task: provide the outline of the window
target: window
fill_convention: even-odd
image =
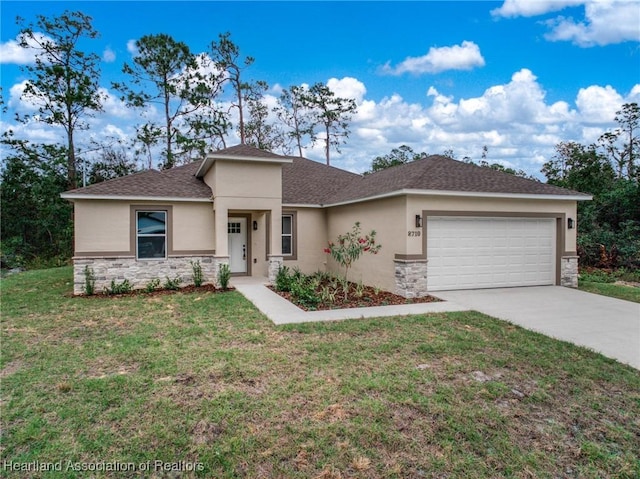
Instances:
[[[162,259],[166,258],[167,232],[167,211],[136,211],[137,249],[137,259]]]
[[[283,256],[293,256],[293,214],[286,214],[282,216],[282,252]]]
[[[241,223],[239,222],[228,222],[228,233],[231,234],[236,234],[241,233]]]

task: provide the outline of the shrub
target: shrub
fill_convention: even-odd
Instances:
[[[218,275],[218,282],[220,286],[223,290],[227,290],[231,275],[231,272],[228,264],[221,264],[219,268]]]
[[[95,277],[94,270],[87,265],[86,265],[83,271],[84,276],[85,280],[84,285],[84,293],[88,296],[95,294]]]
[[[351,231],[344,234],[338,235],[336,243],[330,241],[328,247],[324,249],[324,252],[331,255],[333,259],[345,268],[345,278],[348,278],[348,272],[353,263],[359,259],[361,255],[367,252],[373,254],[377,254],[381,248],[381,245],[376,245],[375,239],[376,233],[374,229],[367,235],[361,235],[360,223],[356,222]]]
[[[160,287],[160,279],[156,278],[152,280],[145,286],[145,292],[150,293],[154,292],[154,291]]]
[[[190,261],[192,268],[193,273],[192,274],[193,282],[196,287],[200,287],[203,283],[204,278],[202,268],[199,260],[195,261]]]
[[[182,281],[182,279],[178,276],[177,276],[173,279],[168,278],[170,277],[166,277],[166,279],[163,285],[163,288],[169,290],[178,290]]]
[[[126,279],[119,283],[114,280],[112,280],[109,287],[105,288],[105,293],[109,295],[124,294],[130,293],[132,290],[132,286],[130,282]]]
[[[291,282],[291,294],[293,299],[300,304],[309,308],[314,308],[317,306],[321,299],[316,292],[314,288],[314,283],[304,276],[298,280]]]
[[[602,270],[597,270],[581,272],[578,278],[582,281],[592,282],[599,283],[611,283],[616,280],[608,273]]]
[[[291,289],[291,285],[293,278],[288,267],[283,265],[280,265],[277,272],[275,280],[275,287],[276,291],[289,292]]]

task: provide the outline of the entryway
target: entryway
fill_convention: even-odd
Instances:
[[[229,263],[230,270],[232,274],[237,274],[244,275],[248,274],[248,230],[248,221],[247,217],[228,217],[228,241]]]

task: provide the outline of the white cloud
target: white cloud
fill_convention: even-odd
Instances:
[[[561,16],[546,23],[552,29],[545,37],[552,41],[570,41],[582,47],[613,44],[628,41],[640,41],[640,4],[636,1],[606,1],[590,2],[585,5],[585,19],[581,21],[576,21],[571,18],[565,18]]]
[[[352,77],[345,77],[341,79],[332,78],[328,80],[327,87],[334,92],[337,97],[354,99],[358,105],[361,103],[366,93],[366,88],[364,84],[358,80]]]
[[[481,67],[485,65],[485,61],[477,44],[470,41],[463,41],[460,45],[456,45],[437,48],[432,46],[426,55],[419,57],[409,57],[395,67],[392,67],[388,61],[381,69],[382,73],[393,75],[399,75],[406,73],[420,74],[425,73],[437,73],[449,70],[470,70],[476,67]]]
[[[9,95],[8,106],[17,112],[23,114],[36,112],[39,108],[37,100],[31,96],[25,95],[25,91],[28,81],[24,80],[21,82],[13,85],[9,91]]]
[[[561,10],[569,6],[574,6],[583,4],[586,0],[538,0],[534,1],[530,0],[505,0],[501,7],[491,11],[492,15],[503,17],[515,17],[522,16],[527,17],[541,15],[545,13]]]
[[[52,42],[51,38],[41,33],[34,33],[35,40],[28,40],[28,44],[34,48],[24,48],[20,46],[21,36],[17,36],[16,38],[0,44],[0,64],[18,64],[22,65],[33,64],[35,61],[37,53],[37,43]]]
[[[107,47],[104,51],[102,57],[103,61],[110,63],[114,62],[116,59],[116,53],[109,47]]]
[[[136,45],[136,41],[135,39],[131,39],[127,41],[127,51],[133,56],[137,56],[139,52],[137,47]]]
[[[118,96],[111,93],[108,89],[101,87],[98,91],[103,100],[103,105],[104,113],[110,117],[121,119],[129,119],[134,117],[137,112],[133,109],[126,106],[126,103],[121,100]]]
[[[488,161],[511,166],[542,178],[540,171],[540,165],[553,156],[555,145],[562,141],[574,141],[586,144],[594,142],[603,132],[615,126],[613,118],[623,103],[635,100],[633,95],[640,95],[640,85],[635,85],[626,96],[609,86],[592,85],[579,91],[575,98],[565,101],[549,102],[544,88],[532,71],[523,69],[514,73],[508,82],[489,86],[479,97],[457,98],[432,86],[428,88],[426,103],[409,103],[397,94],[375,101],[364,97],[351,124],[351,134],[340,155],[332,153],[332,164],[356,172],[367,171],[373,158],[403,144],[410,146],[415,151],[436,154],[451,148],[459,159],[468,156],[475,160],[480,160],[484,144],[489,148]],[[323,150],[311,147],[305,154],[312,158],[323,162]]]
[[[509,17],[523,16],[527,17],[543,15],[547,13],[561,10],[569,6],[584,6],[584,18],[576,20],[570,17],[558,16],[544,22],[550,30],[544,37],[549,41],[570,41],[582,47],[600,46],[628,41],[640,41],[640,3],[636,0],[542,0],[538,1],[524,0],[505,0],[504,4],[491,12],[494,16]]]
[[[623,98],[615,89],[610,86],[603,87],[599,86],[591,86],[579,90],[576,101],[577,106],[583,121],[587,123],[612,123],[616,113],[624,102]]]

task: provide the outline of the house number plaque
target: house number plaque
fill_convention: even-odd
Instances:
[[[421,231],[419,230],[412,230],[408,231],[408,236],[411,237],[417,237],[421,236]]]

